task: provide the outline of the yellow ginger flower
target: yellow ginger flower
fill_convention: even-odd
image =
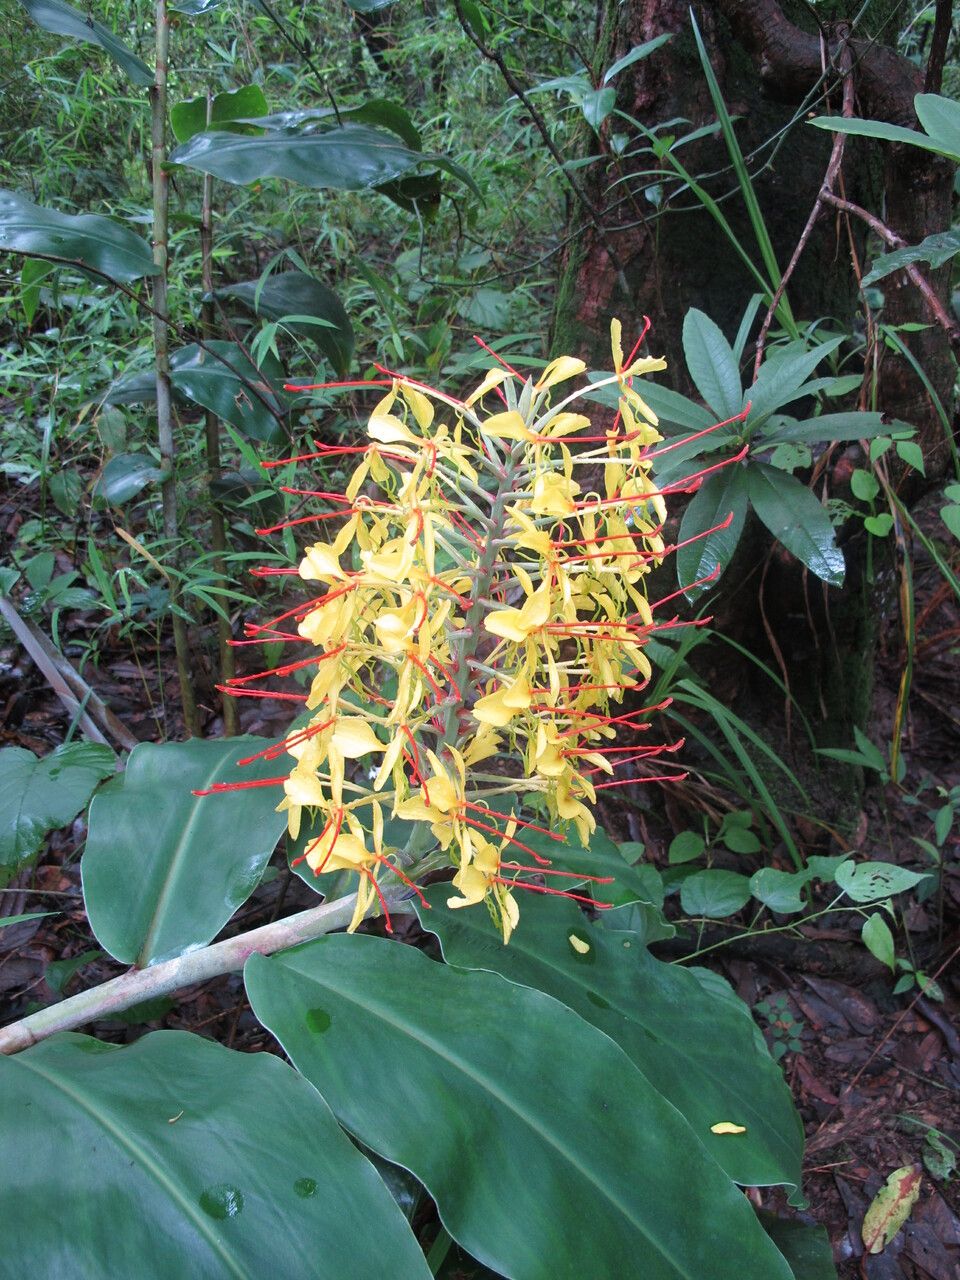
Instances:
[[[590,807],[630,748],[610,746],[618,730],[641,731],[640,713],[622,709],[625,692],[642,687],[652,672],[643,647],[655,624],[645,580],[666,553],[666,505],[650,471],[659,435],[656,416],[635,389],[636,378],[666,367],[657,358],[624,359],[620,323],[611,324],[612,375],[569,388],[586,371],[582,360],[561,355],[533,381],[500,363],[463,400],[398,375],[351,386],[380,388],[363,445],[319,445],[315,458],[353,460],[342,494],[318,494],[331,505],[316,516],[324,532],[304,549],[296,575],[317,586],[315,597],[248,631],[250,639],[305,641],[313,655],[263,674],[282,675],[304,667],[310,683],[302,697],[310,720],[269,751],[292,758],[281,802],[292,838],[299,838],[305,812],[317,825],[302,857],[316,875],[352,870],[359,880],[353,929],[374,906],[388,907],[381,884],[389,875],[416,892],[413,880],[445,862],[453,868],[454,908],[486,903],[506,942],[519,921],[518,890],[566,894],[550,877],[568,875],[528,845],[528,828],[556,842],[560,858],[567,827],[586,844],[596,826]],[[596,430],[577,402],[586,390],[614,386],[620,409],[614,426]],[[411,827],[407,851],[383,849],[384,811]],[[522,816],[518,796],[535,797],[551,818],[547,828]],[[585,468],[603,471],[602,493],[584,491]],[[252,677],[239,677],[233,691],[247,693]]]

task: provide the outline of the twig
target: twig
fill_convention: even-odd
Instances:
[[[0,596],[0,613],[69,713],[75,716],[79,710],[79,727],[88,739],[108,745],[108,739],[97,725],[102,725],[107,734],[121,747],[131,750],[139,741],[119,720],[74,668],[66,658],[35,624],[21,616],[10,598]]]
[[[757,379],[770,326],[788,284],[824,207],[827,194],[831,193],[840,171],[843,155],[846,135],[837,132],[834,139],[831,154],[821,187],[807,221],[767,311],[757,341],[753,375],[753,381]],[[854,89],[851,71],[851,56],[848,42],[849,28],[843,27],[838,62],[843,81],[842,115],[847,118],[853,114]]]
[[[153,278],[153,301],[156,314],[153,325],[156,386],[157,435],[163,474],[161,489],[164,533],[174,547],[179,538],[176,486],[176,455],[173,424],[168,325],[167,269],[168,259],[168,178],[164,167],[166,160],[166,98],[169,27],[166,0],[156,0],[156,53],[155,80],[150,92],[152,124],[153,248],[154,261],[159,270]],[[190,667],[188,635],[184,619],[177,608],[178,592],[170,580],[171,619],[182,710],[188,736],[199,736],[201,728]]]
[[[251,954],[269,955],[345,927],[353,915],[356,895],[350,895],[194,951],[142,970],[135,969],[37,1012],[0,1030],[0,1054],[17,1053],[59,1032],[73,1030],[95,1020],[111,1017],[143,1001],[171,994],[201,982],[240,970]],[[384,894],[387,910],[396,910],[401,906],[399,892]]]
[[[211,546],[215,554],[212,564],[219,588],[227,587],[225,555],[227,545],[224,517],[217,500],[216,485],[222,476],[220,446],[221,419],[208,408],[205,414],[205,431]],[[214,318],[215,314],[213,270],[213,241],[212,174],[203,174],[200,234],[202,282],[204,297],[201,307],[201,327],[205,338],[212,339],[215,329]],[[217,612],[216,621],[218,644],[220,683],[226,685],[236,674],[235,650],[231,645],[231,626],[229,617]],[[237,701],[225,694],[220,694],[225,736],[237,736],[240,728]],[[209,130],[212,117],[213,94],[207,91],[206,124]]]
[[[928,280],[915,264],[909,263],[902,267],[909,279],[922,295],[935,322],[944,329],[955,352],[960,352],[960,326],[950,316]],[[894,249],[906,247],[907,242],[878,218],[857,204],[829,193],[821,193],[825,202],[864,221],[887,245]]]
[[[952,23],[952,0],[936,0],[935,18],[930,50],[924,81],[924,93],[939,93],[942,86],[943,73]]]
[[[579,182],[567,168],[565,160],[554,142],[544,119],[532,102],[500,53],[490,47],[477,36],[465,15],[461,0],[454,0],[454,6],[461,28],[482,55],[497,66],[505,82],[521,102],[531,118],[560,172],[596,229],[598,236],[615,272],[617,280],[625,298],[629,298],[630,291],[623,268],[612,247],[607,232],[597,209]]]

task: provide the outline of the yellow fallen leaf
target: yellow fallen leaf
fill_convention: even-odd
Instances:
[[[747,1131],[745,1126],[738,1125],[731,1122],[720,1122],[711,1126],[711,1132],[718,1135],[733,1135],[745,1133]]]
[[[921,1170],[918,1164],[901,1167],[891,1174],[870,1205],[865,1215],[861,1230],[862,1239],[869,1254],[879,1254],[893,1239],[906,1221],[919,1196],[921,1181]]]

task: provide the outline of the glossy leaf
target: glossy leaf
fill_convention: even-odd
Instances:
[[[107,27],[59,0],[20,0],[21,4],[35,23],[46,31],[98,46],[121,68],[133,83],[142,86],[150,86],[154,81],[153,71],[111,32]]]
[[[222,6],[225,0],[168,0],[168,7],[171,11],[184,14],[188,16],[202,16]]]
[[[269,106],[262,89],[257,85],[246,85],[232,91],[218,93],[212,99],[210,106],[210,127],[222,126],[230,131],[250,134],[255,127],[248,123],[249,119],[268,115]],[[207,129],[207,100],[205,95],[187,101],[175,104],[170,111],[171,128],[177,141],[182,143]]]
[[[732,871],[709,869],[696,872],[684,880],[681,886],[681,906],[688,915],[696,917],[723,918],[734,914],[744,906],[750,897],[750,882],[747,876]]]
[[[40,760],[30,751],[17,746],[0,749],[0,884],[6,883],[19,867],[38,851],[46,834],[71,822],[85,806],[100,782],[114,772],[117,759],[109,747],[93,743],[80,742],[60,746]]]
[[[379,1176],[346,1137],[315,1090],[275,1055],[236,1053],[198,1035],[161,1030],[123,1048],[79,1035],[60,1035],[12,1057],[0,1057],[0,1159],[17,1176],[4,1179],[0,1195],[5,1257],[27,1259],[32,1276],[91,1280],[134,1275],[143,1280],[175,1280],[180,1277],[282,1277],[286,1280],[383,1280],[385,1257],[398,1280],[429,1280],[430,1273],[413,1236]]]
[[[584,118],[594,131],[599,132],[601,125],[614,109],[616,104],[616,91],[611,88],[601,88],[589,92],[584,95],[580,104]]]
[[[743,409],[748,403],[752,406],[746,425],[752,432],[760,427],[770,414],[806,393],[805,382],[816,368],[844,339],[840,336],[811,348],[801,341],[794,342],[775,350],[762,365],[755,383],[743,392]]]
[[[425,164],[450,171],[463,180],[467,175],[443,156],[414,151],[390,133],[362,124],[348,124],[322,132],[310,133],[273,131],[257,138],[216,131],[201,133],[171,152],[170,162],[196,169],[232,183],[244,185],[269,178],[283,178],[308,187],[359,190],[392,181]]]
[[[345,376],[352,362],[355,340],[353,328],[349,317],[337,294],[314,278],[298,270],[271,275],[260,288],[260,280],[242,282],[217,290],[217,296],[235,298],[252,311],[273,322],[294,315],[312,316],[327,321],[332,328],[291,321],[288,327],[293,331],[314,341],[329,361],[339,376]]]
[[[279,440],[283,434],[282,425],[268,406],[279,411],[280,407],[274,389],[281,385],[283,376],[279,363],[268,354],[261,369],[253,364],[237,343],[208,339],[205,350],[195,343],[172,352],[171,359],[171,385],[180,403],[191,402],[211,411],[251,438],[269,443]],[[156,381],[152,370],[124,375],[112,384],[105,397],[106,404],[149,403],[156,399]]]
[[[835,879],[837,886],[853,900],[858,903],[876,902],[905,891],[913,887],[926,877],[922,874],[914,872],[895,864],[878,861],[856,863],[848,860],[836,869]]]
[[[144,454],[120,454],[110,459],[106,464],[94,488],[93,497],[111,505],[120,506],[134,498],[147,486],[163,479],[164,473],[151,456]]]
[[[734,996],[722,1002],[704,988],[691,971],[653,959],[636,934],[602,929],[591,923],[572,902],[522,896],[520,925],[506,948],[486,913],[446,907],[451,887],[436,884],[425,891],[432,909],[417,909],[423,927],[439,936],[446,961],[457,968],[492,970],[511,981],[552,995],[618,1043],[658,1092],[680,1111],[712,1156],[734,1180],[744,1185],[799,1184],[803,1136],[782,1074],[769,1055],[747,1007]],[[711,1133],[711,1125],[723,1116],[735,1117],[748,1131],[742,1142],[723,1141]]]
[[[678,540],[681,544],[676,554],[678,581],[690,596],[712,584],[691,590],[693,584],[715,573],[719,576],[730,562],[742,532],[748,507],[748,474],[753,465],[734,464],[722,468],[705,479],[683,515]],[[732,519],[724,529],[720,527],[731,515]]]
[[[144,967],[209,942],[256,887],[284,827],[284,816],[273,811],[279,799],[275,788],[254,788],[200,798],[191,793],[222,782],[249,781],[276,775],[277,763],[261,760],[241,769],[234,762],[268,746],[269,740],[246,736],[233,739],[138,745],[131,753],[125,773],[100,792],[90,810],[88,839],[81,865],[85,903],[91,926],[100,944],[119,961]]]
[[[960,103],[953,99],[939,94],[925,93],[915,96],[914,105],[918,118],[923,128],[944,151],[960,160]]]
[[[730,345],[716,323],[697,308],[691,308],[685,316],[683,326],[683,349],[688,372],[700,394],[719,419],[724,420],[738,414],[741,408],[742,384],[737,363]]]
[[[394,0],[344,0],[348,7],[355,12],[363,14],[371,13],[390,6],[396,1]]]
[[[712,1280],[789,1280],[789,1269],[763,1233],[747,1203],[686,1124],[612,1041],[552,998],[488,973],[454,971],[407,947],[371,937],[332,935],[275,957],[251,956],[244,973],[254,1012],[275,1034],[296,1066],[317,1086],[343,1124],[367,1146],[415,1173],[433,1197],[445,1228],[480,1262],[516,1280],[543,1280],[543,1276],[631,1275],[640,1256],[645,1280],[710,1276]]]
[[[127,228],[109,218],[91,214],[71,215],[37,205],[17,193],[0,190],[0,253],[5,252],[50,257],[69,264],[76,263],[116,281],[126,282],[157,273],[149,245]]]
[[[762,463],[753,463],[748,469],[748,494],[756,513],[777,540],[819,578],[831,585],[839,586],[843,584],[845,569],[843,554],[836,544],[836,535],[826,510],[811,491],[792,476]]]

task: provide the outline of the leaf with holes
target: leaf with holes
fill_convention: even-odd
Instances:
[[[855,902],[866,903],[878,901],[908,890],[925,878],[923,874],[916,873],[900,866],[879,861],[856,863],[849,861],[838,867],[835,876],[836,885]]]
[[[244,768],[236,764],[272,744],[270,740],[246,736],[233,739],[140,745],[132,751],[124,774],[102,790],[90,810],[88,839],[81,865],[85,903],[91,926],[100,944],[119,961],[143,967],[181,954],[188,949],[207,944],[255,889],[285,825],[284,815],[274,812],[279,797],[274,787],[256,787],[203,798],[192,793],[222,783],[255,782],[277,774],[276,761],[255,760]]]
[[[82,742],[63,745],[41,759],[26,749],[11,746],[0,750],[0,885],[5,884],[21,865],[38,852],[46,833],[70,823],[84,807],[99,784],[115,770],[117,758],[108,746]]]
[[[382,1280],[387,1256],[391,1280],[430,1280],[430,1271],[411,1231],[376,1171],[346,1137],[313,1087],[274,1055],[236,1053],[198,1035],[161,1030],[123,1048],[74,1034],[57,1036],[12,1057],[0,1057],[0,1161],[18,1176],[5,1178],[0,1193],[5,1257],[27,1259],[32,1276],[88,1280],[135,1275],[140,1280],[171,1280],[176,1277],[254,1278],[272,1275],[295,1280]]]

